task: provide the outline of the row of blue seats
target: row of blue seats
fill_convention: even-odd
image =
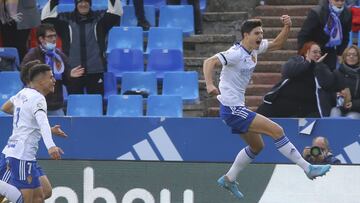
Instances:
[[[139,117],[143,116],[144,106],[144,101],[142,96],[138,95],[112,95],[108,97],[107,111],[106,116],[121,117]],[[170,95],[152,95],[147,98],[146,103],[146,116],[178,117],[183,117],[183,105],[182,100],[180,96]],[[89,117],[94,116],[103,116],[103,101],[101,95],[69,95],[67,103],[67,116],[85,116]]]
[[[108,1],[106,0],[93,0],[92,3],[93,4],[92,7],[93,10],[100,10],[107,9],[107,5]],[[157,9],[159,9],[161,6],[165,6],[166,4],[166,0],[144,0],[144,5],[149,5],[153,6]],[[200,0],[200,8],[202,12],[204,12],[206,8],[206,5],[207,1],[205,0]],[[44,7],[44,5],[49,1],[47,0],[37,0],[38,5],[40,9]],[[72,0],[60,0],[59,3],[62,4],[74,4],[74,1]],[[181,4],[185,5],[188,2],[185,0],[181,0]],[[127,1],[128,0],[123,0],[121,4],[126,5]],[[133,1],[131,0],[129,1],[129,5],[133,5]],[[73,6],[71,11],[75,9],[74,8]]]
[[[185,103],[195,103],[199,101],[198,78],[198,73],[193,71],[181,72],[165,72],[162,87],[162,95],[179,95]],[[134,93],[139,92],[144,93],[147,95],[158,95],[158,91],[156,73],[154,72],[124,72],[121,83],[121,90],[120,94],[124,94],[130,92]],[[15,71],[11,71],[7,72],[0,72],[0,105],[10,98],[11,96],[16,94],[23,86],[21,81],[19,72]],[[118,94],[117,80],[113,73],[109,72],[104,74],[104,78],[105,100],[111,95],[117,95]],[[65,98],[68,95],[64,94]]]
[[[147,41],[147,47],[144,53],[147,55],[154,49],[175,49],[179,50],[183,53],[183,38],[181,29],[175,28],[153,27],[149,29]],[[138,27],[114,27],[109,31],[107,53],[108,55],[112,50],[116,48],[121,49],[136,49],[144,51],[143,46],[144,37],[143,36],[142,28]]]
[[[136,71],[144,71],[144,56],[142,51],[137,49],[113,49],[107,57],[108,67],[108,72],[113,72],[119,81],[122,76],[123,72]],[[157,78],[161,80],[164,76],[164,72],[171,71],[184,71],[183,53],[179,50],[173,49],[155,49],[150,52],[147,61],[146,71],[155,72]]]
[[[182,100],[180,96],[172,95],[153,95],[149,96],[146,100],[143,100],[143,97],[139,95],[111,95],[108,99],[107,107],[107,111],[106,115],[114,117],[140,117],[145,115],[143,114],[144,108],[144,103],[146,103],[146,116],[176,117],[183,117],[183,105]],[[103,116],[103,100],[101,95],[95,95],[85,94],[83,95],[69,95],[67,101],[66,116],[90,117],[94,117]],[[0,111],[0,116],[8,116],[8,115]],[[0,99],[1,104],[2,99]]]

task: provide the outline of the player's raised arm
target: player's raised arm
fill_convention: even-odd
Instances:
[[[290,16],[286,15],[282,15],[280,18],[284,26],[283,27],[281,31],[274,40],[273,40],[269,42],[268,50],[271,51],[277,50],[281,49],[288,38],[290,30],[292,23]]]

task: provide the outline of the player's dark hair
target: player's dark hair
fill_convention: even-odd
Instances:
[[[30,68],[34,66],[35,65],[41,64],[41,61],[39,60],[32,60],[34,61],[29,61],[29,62],[22,66],[21,67],[20,78],[24,85],[24,86],[28,85],[30,81],[29,76],[29,72]]]
[[[243,39],[244,37],[244,33],[250,33],[253,29],[257,27],[261,27],[262,25],[262,21],[259,19],[249,19],[247,20],[246,20],[242,23],[241,28],[241,35]]]
[[[50,66],[49,66],[45,64],[38,64],[33,66],[32,66],[29,71],[29,80],[32,81],[33,81],[35,77],[48,71],[52,71],[51,70]]]

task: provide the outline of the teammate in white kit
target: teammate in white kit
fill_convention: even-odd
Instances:
[[[52,139],[50,127],[46,114],[47,108],[46,101],[44,96],[54,91],[54,87],[55,81],[49,66],[43,64],[39,64],[32,67],[29,72],[30,88],[25,88],[10,99],[10,101],[14,107],[13,131],[3,151],[6,157],[7,162],[11,172],[10,183],[19,189],[23,196],[25,203],[31,203],[33,200],[33,195],[34,191],[40,189],[39,172],[37,167],[36,156],[38,148],[38,143],[41,138],[42,137],[52,159],[60,159],[63,152],[60,148],[55,145]]]
[[[238,173],[254,159],[264,146],[261,134],[268,135],[274,139],[276,147],[282,154],[302,168],[310,179],[313,179],[324,174],[329,171],[331,165],[325,165],[321,166],[315,165],[311,165],[303,159],[301,155],[298,151],[285,135],[281,126],[267,118],[246,108],[245,103],[245,91],[257,63],[257,55],[266,52],[280,49],[287,40],[292,22],[290,16],[284,14],[280,19],[284,25],[282,30],[274,40],[270,41],[263,39],[262,21],[258,19],[251,19],[247,20],[242,24],[241,29],[242,41],[236,44],[226,51],[217,54],[205,60],[203,67],[207,91],[211,95],[218,95],[217,97],[220,102],[220,117],[224,120],[227,125],[231,127],[233,133],[240,134],[248,145],[239,152],[229,171],[221,177],[217,181],[220,186],[230,191],[233,195],[239,199],[243,199],[243,194],[239,191],[236,180]],[[213,84],[213,69],[217,66],[222,66],[220,78],[219,89]]]

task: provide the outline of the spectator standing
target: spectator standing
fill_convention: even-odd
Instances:
[[[360,68],[359,64],[360,54],[359,49],[354,45],[346,48],[342,56],[342,60],[343,62],[340,66],[338,70],[336,70],[344,79],[345,86],[349,88],[351,96],[351,100],[342,104],[340,103],[336,106],[332,108],[330,116],[333,117],[339,117],[343,116],[355,119],[360,119]],[[337,93],[337,96],[344,97],[343,91]]]
[[[145,16],[144,5],[144,4],[143,0],[133,0],[134,7],[135,9],[135,13],[137,20],[137,26],[138,26],[142,27],[144,31],[148,31],[149,30],[151,26],[149,22],[147,20]]]
[[[50,0],[44,7],[42,11],[41,18],[43,21],[54,24],[57,32],[61,36],[64,53],[69,56],[69,61],[71,68],[78,67],[80,64],[85,70],[85,74],[83,77],[72,79],[67,88],[69,94],[83,94],[85,88],[87,93],[92,94],[104,94],[104,73],[106,69],[106,62],[105,58],[106,42],[107,35],[110,29],[114,26],[119,25],[120,17],[123,12],[120,0],[108,0],[108,7],[107,11],[91,11],[91,0],[75,0],[75,10],[72,12],[59,14],[57,11],[57,5],[59,4],[59,0]]]
[[[198,0],[187,0],[188,4],[192,5],[193,6],[194,20],[195,30],[195,34],[201,34],[203,33],[202,24],[202,16],[200,8],[200,1]],[[172,5],[179,5],[181,2],[181,0],[167,0],[167,4]]]
[[[31,29],[40,25],[40,15],[36,4],[36,0],[0,0],[0,18],[1,22],[0,30],[2,34],[3,42],[3,47],[14,47],[18,49],[19,53],[20,60],[22,60],[26,53],[28,48],[27,44],[30,32]]]
[[[298,48],[303,47],[304,43],[309,41],[313,41],[319,44],[323,52],[328,54],[324,61],[333,71],[336,67],[337,63],[337,58],[341,58],[340,57],[347,46],[349,41],[349,33],[351,29],[351,15],[350,11],[346,8],[345,4],[345,0],[322,0],[318,5],[310,10],[304,23],[298,35]]]
[[[70,77],[76,78],[81,77],[84,73],[84,69],[79,66],[71,69],[69,64],[68,59],[60,50],[56,48],[56,40],[57,36],[55,28],[52,24],[41,24],[37,29],[38,47],[31,49],[25,56],[23,61],[21,67],[25,67],[24,65],[31,61],[38,60],[42,63],[49,65],[52,69],[53,74],[56,81],[55,86],[54,92],[47,95],[46,99],[48,107],[48,115],[64,116],[63,106],[64,102],[63,93],[63,89],[62,85],[68,85]]]
[[[282,80],[275,85],[270,92],[265,95],[263,104],[261,104],[257,110],[257,113],[261,114],[267,117],[320,117],[319,113],[316,94],[316,87],[314,73],[315,62],[318,62],[324,59],[325,55],[321,57],[321,50],[318,44],[312,41],[304,44],[304,45],[299,51],[298,55],[290,58],[282,67]]]

